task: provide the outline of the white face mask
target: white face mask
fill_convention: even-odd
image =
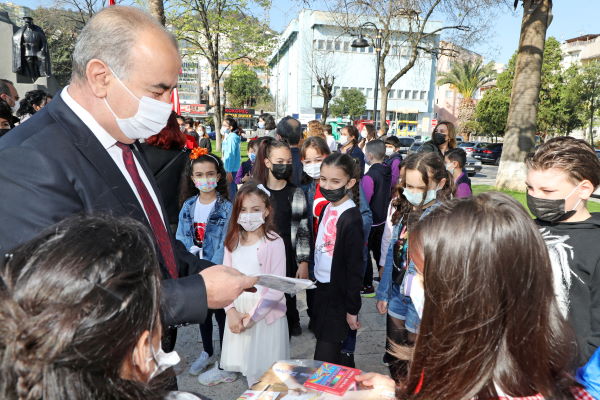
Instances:
[[[394,149],[389,147],[386,147],[386,148],[385,152],[386,156],[390,156],[394,153]]]
[[[106,105],[115,118],[118,126],[125,135],[131,139],[146,139],[160,132],[166,125],[172,111],[172,105],[146,96],[139,98],[131,92],[129,88],[125,85],[111,69],[111,71],[116,79],[127,91],[131,96],[138,100],[139,103],[137,112],[134,116],[127,118],[119,118],[115,113],[108,103],[106,97],[103,99]]]
[[[320,174],[321,162],[318,163],[304,164],[303,169],[306,174],[313,179],[318,179],[320,178]]]
[[[264,224],[263,212],[256,212],[254,213],[240,213],[238,219],[238,224],[242,226],[246,232],[252,232],[256,230]]]
[[[445,166],[447,171],[452,175],[453,174],[455,169],[452,164],[446,164]]]
[[[163,372],[167,369],[176,365],[180,362],[180,358],[177,352],[173,351],[168,353],[164,352],[161,345],[156,353],[151,346],[152,357],[148,358],[147,363],[154,361],[155,365],[155,369],[153,371],[150,375],[148,381],[152,380],[156,376]]]
[[[17,115],[16,114],[19,109],[19,102],[15,101],[15,102],[14,106],[11,107],[11,111],[13,115]]]
[[[349,141],[349,137],[344,135],[340,135],[339,140],[338,139],[339,144],[343,146],[347,144]]]
[[[363,138],[367,138],[368,134],[368,132],[366,131],[362,131],[361,133],[361,137]]]

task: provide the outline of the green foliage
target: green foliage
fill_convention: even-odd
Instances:
[[[233,107],[254,107],[258,102],[268,100],[270,96],[268,89],[263,86],[256,72],[245,64],[240,64],[234,66],[229,77],[225,80],[224,85],[229,101]]]
[[[39,7],[31,12],[35,24],[41,26],[47,37],[51,61],[52,74],[58,82],[59,86],[66,86],[70,79],[72,68],[72,55],[77,37],[83,26],[77,13],[67,10],[56,8],[47,8]]]
[[[600,107],[600,61],[594,61],[584,64],[581,68],[581,72],[576,78],[576,82],[574,85],[574,91],[578,94],[578,98],[580,101],[580,106],[583,111],[584,124],[590,129],[590,135],[595,121],[594,121]],[[594,138],[590,137],[590,141],[593,142]]]
[[[335,97],[330,106],[331,114],[335,116],[349,116],[350,119],[354,119],[364,114],[366,110],[366,97],[357,89],[350,89],[342,90],[339,96]]]
[[[580,73],[578,67],[573,67],[563,70],[561,66],[562,54],[559,41],[550,36],[546,41],[542,69],[542,79],[539,100],[537,118],[538,132],[546,135],[553,136],[558,134],[567,135],[583,125],[582,110],[582,85],[579,77]],[[479,132],[484,134],[503,135],[506,125],[515,70],[516,58],[516,52],[511,59],[506,70],[497,76],[497,88],[486,91],[476,107],[475,116]]]
[[[496,74],[493,61],[483,66],[482,60],[480,59],[475,61],[471,60],[457,62],[453,64],[450,72],[441,73],[437,82],[438,85],[450,84],[462,95],[464,99],[471,99],[477,89],[494,80]]]

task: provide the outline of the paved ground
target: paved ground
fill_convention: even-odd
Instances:
[[[179,369],[178,383],[180,389],[199,393],[209,397],[214,400],[226,400],[235,399],[247,389],[245,378],[240,379],[230,384],[224,384],[213,387],[204,387],[197,382],[196,378],[188,373],[189,366],[202,351],[198,326],[190,326],[179,329],[176,349],[182,359]],[[358,334],[355,358],[357,368],[367,371],[373,371],[387,374],[387,368],[383,366],[381,362],[385,346],[385,317],[378,314],[375,308],[375,299],[363,299],[363,304],[359,316],[362,326]],[[307,329],[308,320],[304,296],[300,295],[298,304],[301,311],[301,323],[304,333],[298,337],[293,337],[291,341],[291,356],[295,359],[312,359],[315,343],[314,337]],[[215,323],[214,336],[215,349],[219,348],[216,324]]]
[[[490,165],[483,164],[481,172],[479,172],[474,176],[470,178],[472,185],[495,185],[495,182],[498,169],[498,166]]]

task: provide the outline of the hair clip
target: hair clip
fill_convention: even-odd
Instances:
[[[270,191],[267,190],[263,184],[258,184],[257,187],[259,189],[269,196],[270,198]]]
[[[189,157],[191,160],[195,160],[201,156],[206,155],[210,154],[209,153],[207,149],[202,147],[195,147],[191,152],[189,156]]]

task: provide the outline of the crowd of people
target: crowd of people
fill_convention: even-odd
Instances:
[[[198,399],[202,395],[179,392],[171,368],[180,361],[174,349],[179,325],[198,324],[203,348],[188,370],[203,385],[227,384],[242,376],[251,387],[274,362],[290,358],[290,338],[302,334],[296,297],[258,285],[255,275],[268,274],[313,280],[317,287],[306,291],[310,330],[316,337],[314,359],[354,367],[363,297],[376,297],[376,310],[386,316],[386,352],[381,355],[391,374],[365,373],[357,378],[364,386],[387,386],[400,399],[600,399],[600,255],[600,217],[587,211],[587,202],[600,184],[600,162],[593,148],[584,141],[565,136],[549,140],[527,157],[527,210],[510,196],[492,191],[474,196],[464,168],[467,154],[456,146],[456,132],[451,122],[440,122],[417,154],[403,156],[398,138],[372,125],[342,127],[336,140],[329,126],[311,120],[306,130],[291,116],[276,122],[269,114],[260,115],[259,133],[249,141],[246,161],[242,162],[240,129],[234,118],[226,117],[221,128],[223,156],[216,155],[204,127],[171,112],[170,92],[176,85],[180,67],[176,42],[152,17],[134,8],[114,6],[97,13],[85,26],[74,49],[72,81],[51,103],[44,93],[27,93],[16,115],[25,116],[14,129],[13,112],[19,96],[11,82],[0,80],[0,117],[0,123],[11,128],[0,140],[0,250],[0,396],[5,399]],[[213,344],[213,317],[218,330],[220,354]]]

